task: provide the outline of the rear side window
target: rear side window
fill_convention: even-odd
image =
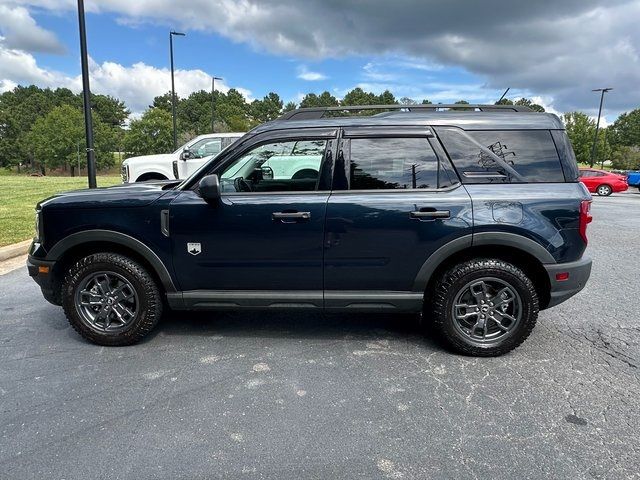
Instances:
[[[436,130],[464,183],[502,183],[519,182],[536,183],[565,181],[563,172],[555,145],[550,132],[545,130],[466,131],[471,138],[467,138],[461,130],[453,128],[441,128]],[[504,166],[505,162],[522,178],[520,179]],[[499,157],[504,163],[497,160],[493,155]],[[487,148],[484,151],[480,146]]]
[[[396,189],[413,189],[420,188],[432,189],[451,185],[451,180],[447,172],[440,168],[437,156],[426,138],[355,138],[350,140],[350,190]]]

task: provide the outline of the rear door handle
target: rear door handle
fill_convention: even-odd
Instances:
[[[298,221],[305,221],[311,219],[311,212],[272,212],[272,220],[279,220],[283,223],[294,223]]]
[[[417,219],[441,219],[450,218],[450,210],[437,210],[430,208],[425,208],[417,211],[410,212],[410,217]]]

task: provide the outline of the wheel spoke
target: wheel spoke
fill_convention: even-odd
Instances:
[[[474,283],[469,286],[469,290],[473,296],[476,300],[478,304],[482,301],[486,300],[488,297],[488,291],[487,284],[483,281],[479,281]]]
[[[80,291],[80,301],[82,305],[93,306],[98,306],[102,305],[102,301],[103,297],[99,295],[87,290]]]

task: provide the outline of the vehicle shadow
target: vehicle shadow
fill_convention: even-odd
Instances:
[[[302,311],[294,312],[272,311],[218,312],[171,311],[164,315],[158,326],[145,341],[151,341],[156,335],[171,336],[209,336],[275,338],[333,340],[345,339],[374,340],[380,339],[408,341],[435,349],[441,348],[428,328],[422,327],[419,315],[379,313],[326,313]]]

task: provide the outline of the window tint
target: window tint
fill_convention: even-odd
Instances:
[[[477,144],[467,138],[459,129],[449,128],[440,128],[436,130],[444,146],[465,183],[519,182],[564,182],[564,176],[553,140],[549,131],[534,130],[520,131],[470,131],[466,132]],[[480,146],[484,147],[514,169],[524,180],[519,180],[514,176],[492,155],[482,150]]]
[[[190,147],[190,151],[192,152],[193,158],[202,158],[208,156],[214,155],[220,152],[222,147],[221,144],[221,139],[205,139],[201,140]]]
[[[350,140],[350,186],[351,190],[385,189],[438,188],[438,163],[437,158],[427,139],[423,138],[356,138]],[[450,184],[449,178],[445,173],[441,176]]]
[[[223,171],[220,177],[222,191],[231,192],[266,192],[289,191],[308,191],[315,190],[323,157],[327,144],[327,140],[306,140],[298,141],[276,142],[257,146],[237,159]]]

